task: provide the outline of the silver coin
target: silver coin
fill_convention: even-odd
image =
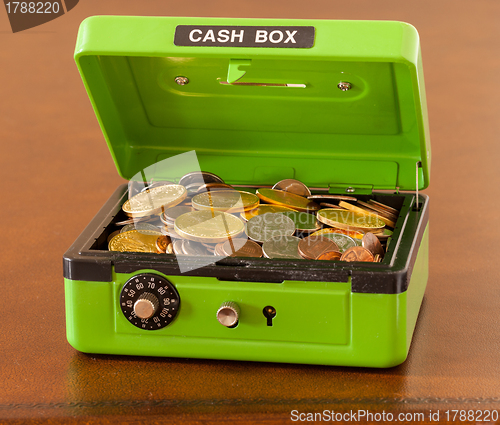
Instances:
[[[301,239],[293,236],[276,236],[264,242],[262,248],[264,256],[268,258],[283,258],[298,259],[302,259],[298,251],[298,245]]]
[[[187,255],[194,256],[205,256],[209,254],[206,248],[201,243],[189,240],[184,240],[183,242],[182,249],[183,253]]]
[[[184,241],[185,240],[179,239],[173,242],[173,250],[174,254],[179,255],[184,255],[183,249],[182,248]]]
[[[154,182],[150,182],[149,185],[148,185],[141,190],[141,192],[147,190],[147,189],[151,189],[155,187],[167,185],[174,185],[175,183],[176,182],[166,181],[156,181]]]
[[[141,222],[134,224],[128,224],[123,227],[120,231],[120,233],[122,233],[133,230],[137,230],[139,231],[144,230],[151,231],[149,230],[155,231],[159,231],[158,227],[152,224],[148,223],[139,223]]]
[[[181,215],[189,212],[194,211],[194,208],[184,205],[179,205],[166,209],[160,216],[161,221],[165,224],[173,226],[175,219]]]
[[[359,246],[358,245],[354,239],[349,236],[339,233],[327,233],[320,235],[322,236],[332,240],[333,241],[338,245],[340,253],[342,253],[348,249],[355,246]]]
[[[195,183],[202,185],[206,183],[224,183],[224,181],[218,176],[212,173],[200,171],[191,172],[186,174],[179,180],[179,184],[185,186]]]
[[[301,196],[306,197],[311,196],[311,192],[307,186],[303,183],[297,180],[293,179],[285,179],[275,184],[272,189],[285,191]]]
[[[247,236],[254,241],[262,243],[276,236],[290,236],[294,234],[295,230],[295,225],[292,219],[280,213],[267,213],[255,216],[246,222],[245,227]]]

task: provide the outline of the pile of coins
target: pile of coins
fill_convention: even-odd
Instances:
[[[235,189],[213,173],[193,172],[185,175],[176,183],[168,181],[152,182],[140,192],[130,197],[123,205],[122,210],[129,219],[114,224],[123,227],[108,236],[109,251],[147,252],[194,256],[217,256],[283,258],[315,260],[356,261],[380,262],[383,258],[391,235],[399,214],[398,210],[371,199],[364,202],[350,196],[327,194],[312,194],[309,188],[298,180],[288,179],[280,181],[272,187],[257,187],[255,193]]]

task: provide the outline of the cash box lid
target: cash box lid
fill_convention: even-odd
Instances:
[[[429,184],[430,146],[424,84],[418,34],[412,25],[390,21],[357,21],[98,16],[86,19],[81,25],[75,52],[76,61],[120,176],[129,179],[153,163],[195,149],[201,169],[218,174],[231,184],[272,184],[284,178],[297,178],[309,186],[336,187],[346,186],[385,189],[415,190],[417,183],[421,190]]]

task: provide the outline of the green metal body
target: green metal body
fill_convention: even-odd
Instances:
[[[398,22],[283,20],[199,18],[91,17],[82,23],[74,56],[119,174],[128,179],[159,161],[195,149],[201,169],[220,174],[229,184],[271,184],[286,178],[296,178],[311,186],[330,188],[330,192],[343,193],[348,186],[360,193],[371,193],[373,189],[412,190],[426,188],[429,182],[430,145],[419,42],[416,30],[410,25]],[[226,281],[206,276],[165,275],[152,268],[137,269],[134,273],[116,273],[110,259],[111,281],[65,279],[67,340],[81,352],[379,367],[389,367],[402,363],[407,355],[427,281],[428,267],[428,222],[421,225],[424,230],[406,290],[398,293],[365,293],[352,291],[350,278],[345,282],[287,280],[281,283]],[[176,46],[173,41],[177,25],[241,25],[314,26],[315,38],[312,48],[283,48]],[[121,289],[129,278],[141,272],[159,273],[175,285],[181,300],[180,312],[172,324],[153,332],[133,327],[122,314],[118,301]],[[230,300],[240,304],[241,316],[237,328],[225,328],[214,317],[219,305]],[[271,327],[267,325],[261,309],[270,304],[278,311]],[[271,84],[305,84],[305,88],[221,84],[228,82]],[[336,85],[341,81],[351,82],[352,89],[343,93]],[[189,84],[181,86],[174,81],[177,76],[189,77]],[[416,233],[401,241],[404,246],[414,245]],[[86,260],[75,256],[75,268]],[[170,178],[168,170],[156,178]]]
[[[94,353],[221,359],[372,367],[390,367],[400,364],[406,359],[426,285],[428,274],[428,228],[424,234],[408,290],[398,294],[378,294],[352,293],[350,283],[285,281],[281,284],[256,282],[227,282],[212,278],[181,276],[165,276],[177,287],[181,300],[181,308],[175,321],[164,329],[153,331],[145,331],[131,325],[120,311],[118,300],[122,287],[129,278],[141,272],[162,273],[145,269],[132,274],[113,274],[113,282],[93,282],[65,280],[67,331],[68,342],[79,351]],[[239,325],[232,329],[220,325],[215,316],[218,307],[228,299],[238,302],[242,311]],[[267,326],[262,310],[265,305],[272,305],[278,310],[272,326]]]

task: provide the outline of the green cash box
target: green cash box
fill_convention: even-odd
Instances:
[[[359,200],[374,199],[401,211],[384,260],[377,263],[227,257],[205,265],[197,257],[188,257],[189,271],[182,273],[174,255],[107,251],[107,237],[125,217],[120,207],[128,196],[127,184],[119,187],[63,257],[68,342],[79,351],[93,353],[259,361],[371,367],[390,367],[402,363],[407,357],[428,277],[428,197],[417,192],[429,185],[430,144],[419,38],[415,28],[403,22],[359,21],[100,16],[88,18],[81,24],[74,57],[120,176],[133,181],[163,161],[194,151],[201,170],[213,172],[232,185],[271,185],[285,178],[297,179],[323,193],[355,195]],[[156,285],[161,304],[155,314],[171,317],[165,327],[136,327],[122,311],[123,290]],[[222,326],[215,317],[220,306],[229,301],[240,308],[237,327]],[[176,165],[155,170],[155,179],[171,179],[190,170],[174,159]],[[264,307],[274,307],[276,314],[272,319],[264,315]]]

